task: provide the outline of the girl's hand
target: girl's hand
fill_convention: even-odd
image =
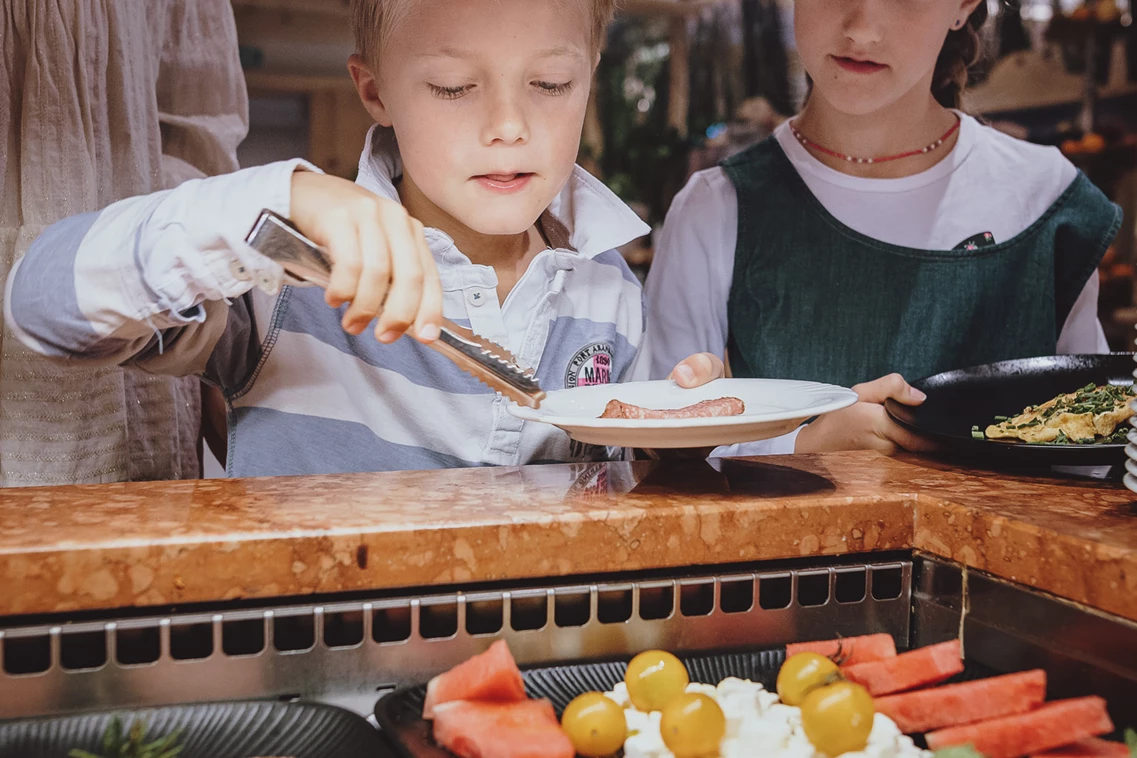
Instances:
[[[871,449],[891,455],[900,450],[927,452],[934,448],[931,442],[910,432],[897,424],[889,417],[882,403],[889,398],[908,406],[920,405],[926,398],[924,394],[911,386],[898,374],[892,374],[876,380],[852,387],[859,397],[859,401],[851,407],[825,415],[813,423],[802,428],[797,438],[795,452],[808,453]]]
[[[350,302],[341,321],[344,330],[357,336],[378,316],[375,334],[380,342],[391,343],[408,331],[425,344],[439,337],[442,314],[442,289],[433,258],[423,234],[423,225],[409,215],[400,203],[380,197],[350,181],[309,171],[295,171],[291,181],[291,217],[301,231],[326,250],[333,261],[331,280],[325,294],[326,301],[333,309]]]
[[[725,375],[724,361],[711,353],[699,353],[685,359],[676,366],[669,377],[685,389],[691,389],[708,383]],[[705,459],[715,449],[712,447],[699,448],[669,449],[646,449],[641,451],[644,457],[651,459]]]
[[[699,353],[685,359],[674,368],[669,378],[673,380],[685,389],[691,389],[708,383],[725,375],[725,367],[722,359],[710,353]]]

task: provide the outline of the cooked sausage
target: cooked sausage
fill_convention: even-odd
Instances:
[[[722,417],[741,415],[746,410],[742,400],[732,397],[725,397],[701,402],[683,408],[666,410],[649,409],[616,400],[610,401],[599,418],[606,419],[676,419]]]

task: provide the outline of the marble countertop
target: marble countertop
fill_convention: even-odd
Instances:
[[[585,574],[891,550],[917,549],[1137,621],[1137,499],[1118,482],[1024,477],[969,470],[914,457],[888,458],[872,452],[747,460],[584,464],[240,480],[205,480],[0,490],[0,616]]]

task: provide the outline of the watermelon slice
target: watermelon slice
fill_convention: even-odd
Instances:
[[[875,697],[908,690],[941,682],[962,671],[961,645],[958,639],[917,649],[883,660],[842,667],[841,672],[846,678],[863,686]]]
[[[431,719],[436,705],[456,700],[472,700],[494,702],[510,702],[524,700],[526,696],[521,674],[505,642],[498,639],[483,653],[476,655],[446,672],[435,677],[428,682],[423,711],[423,719]]]
[[[552,704],[544,699],[512,702],[495,702],[453,701],[437,704],[434,710],[433,732],[435,741],[460,758],[574,758],[574,747],[559,725]]]
[[[897,656],[894,639],[890,634],[881,633],[840,639],[807,642],[791,643],[786,645],[787,657],[802,652],[812,652],[829,657],[837,656],[839,650],[842,655],[846,656],[843,665],[850,665],[881,660]]]
[[[873,701],[876,711],[890,717],[903,732],[910,734],[926,732],[945,727],[967,724],[1003,716],[1026,712],[1040,706],[1045,699],[1047,678],[1044,670],[1029,671],[878,698]]]
[[[1089,737],[1073,744],[1057,748],[1044,752],[1035,754],[1034,758],[1130,758],[1131,753],[1128,747],[1123,743],[1105,740],[1097,737]]]
[[[1094,696],[1052,702],[1028,713],[1002,717],[970,725],[953,727],[927,733],[926,738],[929,748],[936,750],[949,746],[970,744],[986,758],[1013,758],[1035,754],[1073,743],[1088,737],[1102,735],[1113,731],[1114,727],[1107,713],[1105,699]]]

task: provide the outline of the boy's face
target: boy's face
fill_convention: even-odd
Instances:
[[[911,95],[928,97],[937,58],[949,31],[956,19],[966,19],[978,4],[978,0],[796,0],[794,7],[795,40],[804,66],[814,81],[814,92],[839,112],[854,115],[872,114]]]
[[[378,102],[369,106],[379,123],[394,127],[407,176],[438,209],[475,232],[490,235],[518,234],[530,228],[568,180],[575,162],[588,99],[593,63],[590,41],[590,21],[586,2],[559,0],[416,0],[391,32],[380,53],[375,77]]]

